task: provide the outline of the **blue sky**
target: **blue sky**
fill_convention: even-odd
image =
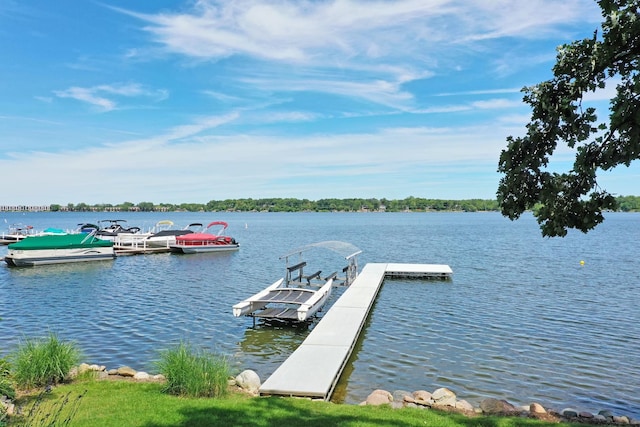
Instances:
[[[407,0],[387,1],[355,0],[309,1],[286,0],[200,1],[157,0],[151,1],[3,0],[0,4],[0,168],[4,182],[0,204],[195,202],[233,198],[293,197],[306,199],[364,197],[399,199],[410,196],[447,199],[494,198],[500,176],[496,171],[499,154],[508,135],[522,135],[531,111],[522,102],[521,88],[550,78],[557,45],[591,36],[601,21],[599,8],[593,0]],[[637,194],[638,168],[631,167],[600,175],[600,185],[615,194]],[[571,154],[565,150],[555,160],[559,168]],[[607,93],[593,95],[592,102],[601,104]]]

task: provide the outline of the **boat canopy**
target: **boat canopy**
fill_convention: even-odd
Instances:
[[[284,255],[280,256],[280,259],[286,259],[290,256],[300,254],[314,248],[324,248],[332,251],[342,256],[348,260],[356,256],[363,251],[351,243],[340,241],[322,241],[303,246]]]
[[[213,221],[207,225],[207,229],[208,228],[215,226],[222,226],[224,230],[225,229],[229,226],[228,225],[226,222],[222,221]]]
[[[309,276],[304,276],[302,272],[302,267],[306,266],[306,262],[301,262],[294,265],[290,265],[290,258],[295,255],[299,256],[302,261],[303,253],[315,248],[322,248],[338,254],[348,261],[347,266],[343,268],[344,278],[339,278],[344,285],[348,286],[356,278],[358,269],[358,263],[357,256],[363,252],[354,245],[347,242],[339,241],[322,241],[320,242],[312,243],[299,248],[279,257],[285,260],[286,268],[285,282],[288,284],[293,280],[298,282],[304,277],[309,278],[320,275],[321,271]],[[298,279],[296,280],[293,276],[293,270],[297,270]],[[337,276],[337,271],[328,277]]]
[[[18,242],[9,245],[9,249],[28,250],[53,249],[68,249],[94,247],[108,247],[113,246],[113,242],[99,239],[90,234],[78,233],[73,234],[59,235],[52,235],[32,236],[25,238]]]
[[[42,233],[47,234],[59,234],[59,235],[63,234],[67,234],[67,232],[65,230],[58,228],[49,227],[49,228],[44,229]]]

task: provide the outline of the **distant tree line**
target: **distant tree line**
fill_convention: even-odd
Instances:
[[[84,203],[62,205],[54,204],[50,205],[50,211],[68,211],[83,212],[87,211],[116,212],[171,212],[175,211],[206,212],[234,211],[239,212],[370,212],[414,212],[437,211],[461,211],[466,212],[489,211],[500,211],[498,200],[473,199],[459,200],[431,199],[412,197],[401,199],[352,198],[344,199],[321,199],[314,201],[306,199],[286,198],[236,199],[212,200],[207,203],[187,203],[177,204],[145,202],[134,203],[128,202],[114,205],[110,204],[96,204],[92,205]],[[626,212],[635,211],[640,211],[640,197],[634,196],[619,196],[617,200],[618,210]]]
[[[618,196],[616,200],[619,211],[628,212],[633,212],[640,211],[640,197],[636,196]]]
[[[334,211],[343,212],[375,212],[430,211],[496,211],[500,208],[496,200],[471,199],[467,200],[449,200],[409,197],[399,200],[369,198],[329,199],[322,199],[315,201],[307,199],[286,198],[238,199],[212,200],[206,203],[184,203],[178,204],[143,202],[138,203],[126,202],[119,204],[91,204],[83,203],[62,205],[56,204],[50,205],[50,211],[72,211],[76,212],[97,211],[131,212],[138,211],[144,212],[161,211],[215,212],[220,211],[255,212],[330,212]]]

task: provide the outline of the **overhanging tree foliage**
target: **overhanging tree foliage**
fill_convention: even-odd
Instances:
[[[508,146],[500,155],[498,172],[505,174],[500,181],[497,194],[502,214],[515,221],[526,210],[535,208],[534,213],[544,236],[565,236],[569,227],[586,233],[604,220],[602,212],[616,207],[616,199],[598,185],[596,172],[609,170],[621,165],[628,165],[640,157],[640,81],[639,76],[640,42],[640,0],[599,0],[603,18],[601,35],[596,31],[592,37],[559,47],[552,79],[524,89],[524,101],[532,107],[532,114],[526,136],[515,138],[511,136],[507,137]],[[616,94],[610,101],[609,123],[597,123],[596,109],[582,106],[584,96],[603,87],[612,80],[617,81]],[[575,161],[571,170],[564,174],[548,171],[549,160],[560,142],[575,150]]]

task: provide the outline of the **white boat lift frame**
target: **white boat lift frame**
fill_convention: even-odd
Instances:
[[[286,267],[285,286],[294,285],[310,285],[313,278],[324,282],[334,278],[334,285],[341,285],[348,286],[356,279],[358,272],[358,266],[357,257],[363,251],[348,243],[339,241],[323,241],[304,246],[279,257],[280,259],[284,259]],[[320,271],[305,276],[303,272],[304,267],[307,265],[306,261],[302,261],[302,254],[313,248],[325,248],[343,255],[348,254],[344,257],[348,262],[347,266],[342,269],[342,274],[345,276],[339,277],[337,271],[323,278]],[[295,264],[290,265],[292,257],[297,255],[301,261]],[[306,280],[306,284],[303,280]]]

